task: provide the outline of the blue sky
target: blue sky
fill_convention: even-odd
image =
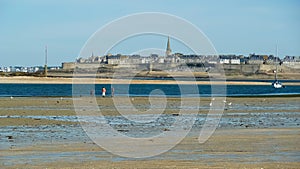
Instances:
[[[294,0],[226,0],[222,1],[214,0],[209,1],[193,0],[186,1],[180,0],[126,0],[112,1],[90,0],[86,1],[72,0],[0,0],[0,66],[5,66],[16,65],[27,66],[44,65],[44,46],[48,45],[48,65],[59,65],[63,62],[75,61],[81,49],[90,36],[100,28],[111,21],[130,14],[142,12],[160,12],[167,13],[181,17],[191,22],[206,34],[220,54],[241,54],[248,55],[249,53],[268,54],[274,54],[276,43],[279,47],[279,56],[282,57],[286,55],[300,55],[300,1]],[[166,45],[166,39],[165,37],[155,40],[150,40],[145,43],[148,48],[160,48],[165,49]],[[127,45],[123,44],[126,47],[115,48],[114,53],[120,53],[129,54],[146,46],[134,47],[129,41]],[[179,52],[183,53],[187,52],[176,43],[171,43],[173,52]],[[142,43],[136,43],[137,46]]]

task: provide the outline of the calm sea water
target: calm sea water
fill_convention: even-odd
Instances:
[[[180,97],[181,95],[195,97],[210,97],[213,90],[213,95],[242,96],[252,96],[275,95],[300,95],[300,86],[286,86],[286,88],[279,89],[275,89],[270,86],[262,85],[228,85],[225,87],[216,85],[212,86],[208,85],[199,85],[195,86],[191,85],[181,85],[147,84],[116,85],[103,84],[91,85],[78,85],[72,86],[72,84],[0,84],[0,97],[21,96],[66,96],[79,95],[89,95],[91,90],[95,91],[96,95],[100,96],[102,87],[105,87],[107,90],[107,95],[111,95],[111,87],[113,87],[115,91],[115,96],[150,96],[148,95],[160,96],[165,95],[171,97]]]

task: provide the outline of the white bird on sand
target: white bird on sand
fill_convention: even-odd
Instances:
[[[212,105],[212,102],[209,104],[211,108]]]
[[[13,99],[13,96],[11,96],[10,99]]]
[[[212,100],[215,100],[215,98],[212,98]]]
[[[224,100],[222,101],[225,103],[228,101]]]
[[[229,106],[233,105],[232,104],[232,102],[228,103]]]

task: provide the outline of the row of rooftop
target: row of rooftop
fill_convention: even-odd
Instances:
[[[28,73],[33,73],[40,72],[44,71],[44,67],[42,66],[27,67],[21,66],[10,66],[8,67],[0,67],[0,72],[11,73],[17,72]],[[62,68],[58,66],[53,66],[55,67],[48,67],[48,70],[58,70],[62,69]]]
[[[168,36],[167,43],[167,48],[166,46],[165,56],[160,56],[157,54],[152,54],[146,57],[138,55],[124,55],[120,54],[114,55],[110,54],[103,56],[94,56],[93,54],[88,58],[81,58],[77,59],[76,63],[98,63],[115,65],[116,64],[136,64],[159,63],[177,63],[175,64],[193,63],[197,64],[198,63],[221,64],[273,64],[278,61],[280,64],[284,62],[300,62],[300,56],[287,56],[282,60],[278,57],[271,55],[258,55],[254,53],[248,56],[238,55],[197,55],[191,54],[193,55],[188,55],[177,53],[172,54],[172,51],[170,43],[170,39]]]
[[[300,56],[286,56],[282,59],[273,55],[264,55],[250,54],[249,56],[239,55],[196,55],[190,54],[192,55],[186,55],[179,53],[174,54],[165,56],[160,56],[156,54],[152,54],[148,57],[137,55],[124,55],[120,54],[114,55],[110,54],[103,56],[96,56],[92,55],[91,57],[85,58],[80,58],[75,61],[78,63],[89,63],[116,64],[136,64],[157,63],[177,63],[181,64],[186,63],[198,63],[221,64],[274,64],[277,62],[281,64],[285,62],[300,62]]]

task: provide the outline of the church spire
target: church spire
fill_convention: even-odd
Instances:
[[[168,35],[167,47],[166,50],[166,56],[170,56],[172,52],[170,45],[170,40]]]

